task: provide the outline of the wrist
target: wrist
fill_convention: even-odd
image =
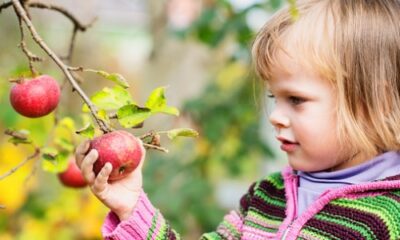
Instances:
[[[120,221],[123,221],[128,219],[133,213],[136,207],[142,196],[143,192],[143,190],[141,190],[137,192],[135,197],[129,201],[130,205],[126,205],[123,207],[118,209],[114,209],[113,212],[119,217]]]
[[[133,209],[129,210],[126,210],[118,212],[115,212],[118,217],[120,221],[125,221],[125,220],[129,219],[130,215],[131,217],[133,213]]]

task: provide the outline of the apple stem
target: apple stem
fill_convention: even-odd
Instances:
[[[36,30],[32,23],[27,15],[27,13],[21,4],[19,0],[12,0],[13,5],[15,10],[17,14],[23,21],[29,30],[33,39],[47,54],[59,67],[65,75],[68,80],[71,84],[74,90],[76,90],[81,97],[88,106],[93,117],[97,123],[100,128],[104,133],[111,132],[112,130],[105,121],[97,117],[97,109],[86,94],[80,87],[75,79],[71,73],[68,66],[66,66],[63,62],[46,44],[39,35]]]
[[[161,151],[167,153],[169,152],[168,149],[161,147],[151,144],[147,143],[143,143],[143,146],[149,149],[153,149]]]

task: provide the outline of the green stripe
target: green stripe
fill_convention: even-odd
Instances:
[[[156,226],[157,218],[158,220],[159,211],[156,211],[154,216],[153,216],[151,228],[150,228],[146,239],[149,240],[150,240],[153,232]]]
[[[263,199],[265,202],[270,204],[276,206],[284,208],[286,207],[286,203],[283,200],[274,198],[273,197],[266,194],[260,189],[256,192],[255,191],[255,195]]]
[[[255,216],[256,215],[266,219],[269,219],[273,221],[277,221],[282,222],[283,220],[283,218],[281,217],[270,215],[258,209],[252,208],[251,211],[248,212],[248,215],[251,215],[253,212]]]
[[[327,222],[335,223],[336,224],[349,228],[358,232],[368,239],[376,239],[376,235],[372,234],[371,235],[372,231],[369,227],[364,224],[360,222],[354,222],[357,220],[353,219],[350,219],[342,216],[334,215],[333,215],[326,213],[321,212],[320,214],[315,215],[315,219]]]
[[[240,233],[237,230],[234,225],[233,225],[229,222],[225,220],[220,224],[226,227],[226,228],[230,230],[228,231],[236,237],[240,237]]]
[[[388,213],[384,206],[376,206],[376,198],[378,197],[374,197],[375,201],[371,201],[371,198],[361,198],[356,200],[346,199],[343,198],[332,201],[331,204],[340,206],[344,207],[357,209],[368,213],[373,214],[379,217],[387,224],[393,222],[393,214],[389,212]],[[390,237],[390,239],[394,239],[395,236],[393,231],[389,231]],[[387,226],[390,227],[391,229],[391,226]]]
[[[281,173],[277,172],[278,173],[274,173],[266,177],[265,180],[269,182],[276,188],[280,190],[284,189],[284,182]]]

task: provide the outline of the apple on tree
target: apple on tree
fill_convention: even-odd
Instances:
[[[48,114],[54,110],[57,106],[59,102],[60,96],[60,87],[58,83],[55,79],[50,76],[46,75],[42,75],[35,78],[29,79],[23,79],[16,81],[16,84],[12,88],[10,92],[10,101],[13,108],[20,114],[26,117],[32,118],[36,118],[44,116]]]
[[[93,139],[90,143],[89,151],[92,149],[96,149],[98,152],[98,157],[97,161],[93,164],[93,170],[96,176],[107,162],[111,162],[113,169],[108,179],[112,181],[121,179],[136,169],[140,162],[143,156],[144,152],[141,141],[128,132],[121,130],[117,131],[110,132],[103,135]]]
[[[84,178],[81,172],[81,171],[76,164],[75,159],[74,157],[70,157],[68,161],[68,166],[66,170],[64,172],[58,173],[58,177],[61,183],[65,186],[75,188],[82,188],[87,186],[87,182]]]

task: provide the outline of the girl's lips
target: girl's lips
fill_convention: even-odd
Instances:
[[[286,143],[282,143],[280,147],[281,149],[282,150],[286,152],[292,152],[297,148],[299,144],[295,143],[291,143],[287,142]]]
[[[293,152],[299,145],[299,143],[285,139],[285,138],[278,136],[277,139],[282,143],[280,147],[283,151],[288,152]]]

